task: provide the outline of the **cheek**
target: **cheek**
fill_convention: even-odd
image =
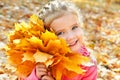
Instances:
[[[82,33],[80,29],[79,29],[75,31],[74,30],[74,35],[79,36],[77,37],[82,37]]]
[[[83,37],[82,33],[79,29],[78,31],[75,31],[74,35],[76,35],[76,36],[79,40],[81,43],[83,39]]]

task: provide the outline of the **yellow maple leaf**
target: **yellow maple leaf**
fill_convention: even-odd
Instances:
[[[66,58],[67,56],[70,60],[75,61],[72,63],[79,64],[83,64],[90,61],[91,60],[87,57],[83,56],[78,53],[69,53],[71,54],[66,54]]]
[[[59,40],[60,40],[62,47],[60,51],[61,54],[64,55],[68,53],[71,53],[72,52],[68,46],[68,45],[64,39],[60,38]]]
[[[73,61],[67,58],[64,58],[65,61],[61,61],[63,62],[63,65],[67,70],[72,71],[73,71],[78,74],[82,74],[84,72],[83,69],[80,68],[79,64],[73,63],[76,61]]]
[[[37,52],[33,55],[35,59],[36,62],[41,62],[45,63],[47,60],[52,59],[53,56],[49,54],[42,52],[41,52],[37,50]]]
[[[42,40],[37,37],[33,36],[29,39],[28,40],[32,46],[41,50],[42,51],[46,51],[46,49],[44,45]]]
[[[54,76],[56,80],[61,80],[63,74],[64,68],[64,66],[62,66],[62,62],[57,63],[56,65],[52,66],[51,73],[52,71],[53,78]]]
[[[18,24],[20,23],[15,23],[15,31],[20,31],[25,32],[25,31],[30,29],[32,27],[27,24],[28,23],[23,22],[22,23]]]
[[[49,40],[48,44],[46,46],[46,52],[49,52],[49,54],[55,55],[55,54],[59,52],[59,51],[62,47],[60,40]]]
[[[49,40],[53,40],[57,39],[57,37],[54,33],[50,32],[47,30],[46,29],[45,33],[42,33],[40,39],[41,37],[41,39],[44,43],[45,46],[47,44]]]
[[[44,25],[43,21],[38,18],[38,16],[34,15],[33,14],[30,18],[30,23],[29,23],[32,28],[30,28],[36,31],[38,31],[38,30],[42,32],[44,32],[45,31],[44,26]]]
[[[23,55],[22,61],[24,61],[28,60],[34,62],[35,61],[33,55],[35,54],[32,52],[27,52],[23,54]]]
[[[88,58],[81,55],[77,53],[67,53],[69,54],[65,54],[67,55],[65,56],[58,54],[55,56],[53,64],[51,66],[52,70],[52,74],[55,78],[57,80],[61,80],[61,78],[63,74],[67,76],[68,74],[68,73],[71,75],[67,77],[70,77],[71,78],[77,75],[78,74],[84,74],[85,70],[83,70],[80,66],[82,63],[87,62],[90,60]],[[75,60],[81,60],[79,61],[73,61]]]
[[[14,39],[13,42],[13,44],[19,44],[20,43],[20,39]]]

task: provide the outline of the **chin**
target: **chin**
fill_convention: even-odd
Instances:
[[[80,47],[76,47],[78,48],[70,48],[73,52],[77,52],[78,53],[80,49]]]

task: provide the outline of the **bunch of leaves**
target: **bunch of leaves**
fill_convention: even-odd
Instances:
[[[15,25],[15,29],[9,35],[9,42],[6,48],[7,52],[6,55],[7,53],[8,58],[8,62],[16,68],[16,71],[19,76],[25,77],[29,75],[38,62],[46,64],[46,66],[52,67],[51,68],[51,72],[53,76],[57,80],[61,80],[62,73],[63,74],[70,74],[72,75],[68,77],[72,77],[76,75],[77,74],[84,74],[85,70],[84,70],[79,66],[89,61],[89,58],[87,57],[85,57],[77,53],[73,53],[70,49],[66,43],[62,38],[58,38],[54,33],[44,29],[44,25],[43,21],[39,19],[36,15],[32,15],[30,19],[29,23],[27,23],[23,22],[19,24],[17,22]]]

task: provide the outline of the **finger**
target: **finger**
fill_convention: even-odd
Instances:
[[[37,64],[36,67],[36,74],[38,78],[41,78],[42,75],[47,75],[47,69],[45,65],[43,64]]]
[[[36,76],[40,79],[42,75],[47,75],[47,73],[43,71],[42,72],[40,71],[41,72],[36,71]]]
[[[47,74],[47,69],[45,68],[36,68],[36,74],[40,75],[44,75]]]
[[[48,75],[51,76],[52,76],[51,69],[49,66],[47,70],[48,70]]]
[[[47,69],[45,68],[36,68],[36,71],[41,72],[47,72]]]
[[[45,72],[36,72],[36,76],[37,75],[41,77],[43,75],[47,75],[47,73]]]
[[[51,72],[49,71],[47,72],[49,76],[52,76]]]
[[[47,69],[45,65],[43,64],[37,64],[36,67],[36,71],[41,72],[39,71],[43,72],[47,72]]]
[[[36,65],[36,67],[41,68],[46,68],[46,65],[42,63],[40,63]]]
[[[52,77],[47,75],[43,75],[41,78],[41,80],[54,80]]]

